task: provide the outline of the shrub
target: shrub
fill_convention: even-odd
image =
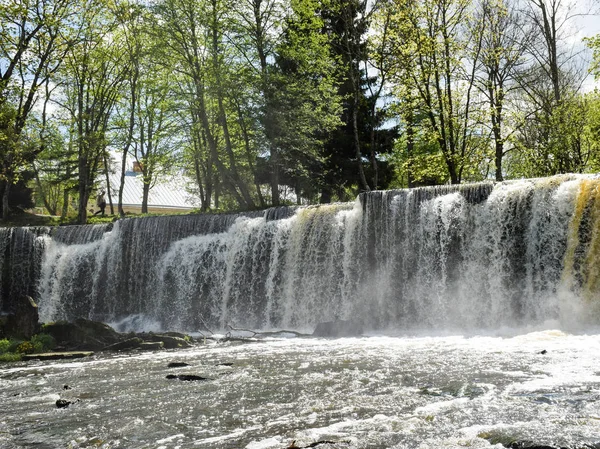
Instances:
[[[4,353],[0,354],[0,362],[11,362],[20,361],[22,357],[21,358],[21,354],[12,353],[6,352],[8,353]]]
[[[29,341],[24,341],[17,346],[16,351],[17,353],[22,354],[29,354],[33,353],[35,349],[33,344]]]
[[[0,342],[0,354],[3,354],[9,351],[10,345],[10,341],[7,339],[1,339]]]
[[[31,337],[31,342],[34,348],[34,352],[45,352],[54,349],[56,345],[56,341],[50,334],[40,333],[35,335]]]
[[[9,352],[13,353],[17,351],[18,346],[24,341],[22,340],[14,339],[10,339],[9,342],[8,352]]]

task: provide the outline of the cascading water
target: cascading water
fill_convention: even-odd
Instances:
[[[43,321],[83,317],[113,322],[137,314],[158,322],[164,328],[192,331],[206,327],[223,329],[226,324],[255,328],[312,328],[317,322],[335,319],[354,319],[371,328],[480,329],[587,320],[597,323],[600,286],[600,237],[596,231],[600,223],[600,178],[570,175],[543,179],[364,193],[353,203],[270,210],[264,213],[121,219],[111,227],[86,226],[40,230],[22,229],[0,234],[0,245],[10,257],[4,257],[4,293],[35,290]],[[17,271],[27,276],[13,278]]]

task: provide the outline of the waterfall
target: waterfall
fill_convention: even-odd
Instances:
[[[353,319],[372,329],[486,329],[555,323],[598,323],[600,284],[600,177],[589,175],[565,175],[550,178],[362,193],[354,203],[270,209],[266,211],[243,214],[167,216],[119,220],[112,225],[0,230],[2,309],[10,309],[9,297],[25,292],[37,299],[44,322],[82,317],[112,322],[136,315],[168,329],[181,330],[223,329],[228,324],[251,328],[312,328],[317,322],[336,319]]]

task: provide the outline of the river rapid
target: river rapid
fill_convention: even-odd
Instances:
[[[295,338],[264,340],[248,343],[205,343],[186,350],[111,355],[99,354],[82,361],[32,362],[0,366],[0,448],[151,448],[155,449],[212,448],[283,449],[294,443],[301,447],[320,441],[334,441],[319,448],[501,448],[515,441],[570,448],[600,447],[600,329],[586,333],[568,333],[557,330],[528,330],[500,335],[378,336],[332,340]],[[170,374],[195,374],[211,380],[189,382],[165,378]],[[67,408],[59,409],[54,405],[59,398],[75,402]],[[187,362],[187,367],[167,368],[169,362]]]

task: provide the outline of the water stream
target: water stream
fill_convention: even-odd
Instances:
[[[0,448],[76,448],[80,447],[169,449],[214,448],[285,449],[295,440],[298,447],[325,440],[338,442],[323,448],[500,448],[515,441],[570,448],[600,447],[600,335],[571,335],[557,330],[498,336],[406,336],[332,340],[312,339],[287,339],[244,344],[211,344],[187,350],[99,357],[81,362],[34,363],[0,370]],[[212,379],[204,382],[187,382],[165,379],[171,373],[191,373]],[[57,409],[53,403],[60,398],[77,402],[64,409]],[[170,361],[186,361],[190,367],[166,368]]]

